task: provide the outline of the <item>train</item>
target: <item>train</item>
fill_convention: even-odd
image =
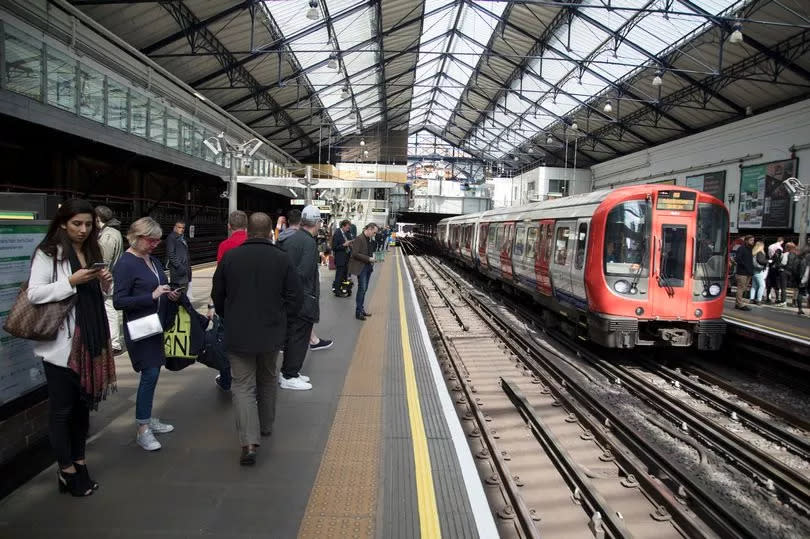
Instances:
[[[398,243],[398,238],[408,238],[413,237],[416,224],[414,223],[406,223],[398,222],[396,225],[396,229],[393,233],[391,239],[391,244],[394,245]]]
[[[722,345],[726,329],[722,316],[727,285],[729,222],[728,212],[723,202],[704,192],[685,187],[657,184],[645,184],[598,191],[528,204],[441,219],[437,226],[436,239],[442,252],[497,282],[505,289],[532,296],[545,324],[560,328],[573,337],[589,340],[608,348],[634,348],[638,346],[693,347],[702,350],[718,350]]]

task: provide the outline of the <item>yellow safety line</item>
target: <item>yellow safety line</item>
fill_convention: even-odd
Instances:
[[[772,331],[776,333],[781,333],[789,336],[796,337],[802,340],[808,340],[808,336],[794,333],[785,330],[764,325],[748,320],[734,317],[729,315],[724,314],[722,318],[727,318],[736,322],[739,322],[744,324],[748,324]]]
[[[440,538],[441,534],[432,475],[430,458],[422,415],[412,356],[411,352],[400,265],[401,257],[397,256],[397,271],[400,325],[406,390],[414,457],[415,474],[418,506],[420,521],[421,538]]]

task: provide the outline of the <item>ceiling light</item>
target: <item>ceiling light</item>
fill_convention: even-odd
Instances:
[[[575,122],[573,122],[571,126],[571,129],[575,131],[578,129],[578,124]]]
[[[349,95],[348,87],[344,86],[341,91],[341,99],[346,99],[350,96]]]
[[[365,146],[366,143],[365,142],[363,138],[361,138],[360,145],[361,146]]]
[[[610,101],[607,101],[605,105],[604,106],[603,111],[606,113],[611,113],[613,109]]]
[[[316,21],[320,19],[320,13],[318,8],[318,4],[317,0],[309,0],[309,8],[306,14],[306,18],[310,20]]]
[[[336,54],[332,53],[334,54],[331,54],[329,60],[327,64],[327,67],[331,69],[338,69],[338,63]]]
[[[729,37],[729,42],[733,44],[738,44],[742,42],[744,37],[741,30],[742,27],[740,23],[735,23],[733,26],[733,30]]]
[[[518,160],[519,162],[519,158],[516,154],[513,158],[513,160],[517,162]]]
[[[658,71],[652,81],[652,85],[656,87],[660,87],[663,84],[662,77],[663,72],[659,71]]]
[[[204,96],[199,93],[195,91],[194,90],[193,94],[195,97],[203,101],[207,100],[206,99]]]
[[[363,153],[364,157],[367,157],[369,153],[367,150],[364,150]]]
[[[534,152],[532,151],[534,151],[532,147],[529,147],[527,150],[530,154]]]
[[[553,143],[553,139],[551,135],[549,135],[546,140],[547,145],[548,144],[552,144]]]

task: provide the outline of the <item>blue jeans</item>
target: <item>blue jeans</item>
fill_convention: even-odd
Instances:
[[[142,370],[136,399],[136,423],[140,425],[149,423],[152,415],[152,408],[154,395],[160,372],[160,367],[147,368]]]
[[[757,301],[762,301],[764,296],[766,287],[765,280],[765,271],[760,271],[754,273],[752,280],[752,285],[750,291],[750,300]]]
[[[370,278],[373,268],[371,264],[366,264],[365,266],[357,276],[358,286],[356,296],[356,315],[364,314],[364,301]]]

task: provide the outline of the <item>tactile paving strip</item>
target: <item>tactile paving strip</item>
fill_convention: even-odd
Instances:
[[[388,264],[374,272],[379,276],[368,308],[375,315],[363,322],[351,364],[349,368],[321,463],[299,531],[299,538],[354,537],[359,538],[374,537],[377,514],[382,433],[383,384],[382,380],[385,342],[379,336],[384,334],[386,326],[386,311],[393,273],[393,264]]]

